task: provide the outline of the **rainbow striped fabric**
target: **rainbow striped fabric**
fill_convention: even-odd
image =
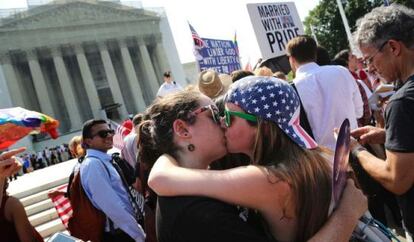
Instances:
[[[15,143],[22,138],[29,134],[33,134],[37,133],[44,132],[48,133],[54,139],[58,137],[58,133],[57,129],[59,126],[59,121],[52,118],[44,114],[35,111],[31,111],[20,107],[13,107],[15,108],[0,109],[0,150],[6,149]]]

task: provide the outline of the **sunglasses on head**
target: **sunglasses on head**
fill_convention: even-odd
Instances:
[[[192,115],[196,116],[201,113],[205,111],[210,110],[212,117],[213,121],[218,124],[220,123],[220,117],[219,112],[216,106],[212,105],[206,105],[208,106],[203,106],[190,113]]]
[[[231,116],[236,116],[249,121],[253,122],[257,122],[257,117],[253,115],[246,113],[242,112],[232,111],[226,109],[225,111],[224,109],[225,119],[225,123],[226,127],[230,127],[231,125]]]
[[[109,130],[101,130],[96,133],[97,134],[92,135],[92,138],[96,136],[99,136],[101,138],[106,138],[110,135],[114,135],[115,133],[115,131],[111,129],[107,129]]]

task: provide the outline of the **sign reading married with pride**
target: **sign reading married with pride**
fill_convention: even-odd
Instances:
[[[263,58],[268,59],[284,55],[286,46],[289,40],[299,35],[303,35],[304,33],[303,26],[294,3],[292,2],[283,2],[279,3],[269,3],[247,4],[247,8],[260,49]]]
[[[199,65],[200,71],[209,69],[213,69],[220,73],[224,73],[229,74],[234,71],[241,69],[241,67],[237,47],[233,41],[229,40],[222,40],[202,38],[203,42],[204,42],[203,47],[196,47],[195,51],[195,55]]]

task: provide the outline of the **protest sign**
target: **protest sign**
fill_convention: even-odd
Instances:
[[[195,45],[195,55],[199,66],[200,72],[209,69],[213,69],[219,73],[223,73],[230,74],[232,71],[241,69],[239,57],[237,47],[232,40],[222,40],[202,38],[204,45],[201,47]]]
[[[286,46],[289,40],[299,35],[303,35],[304,33],[303,26],[294,3],[292,2],[282,2],[280,3],[269,3],[247,4],[247,7],[249,14],[261,52],[263,59],[268,59],[284,55]]]

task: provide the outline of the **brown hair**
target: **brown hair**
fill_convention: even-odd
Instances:
[[[235,70],[237,71],[233,71],[230,75],[232,79],[232,81],[233,83],[247,76],[253,76],[254,74],[253,72],[245,70]]]
[[[297,229],[295,241],[305,241],[312,237],[322,226],[327,219],[331,196],[331,168],[328,161],[322,154],[329,151],[320,148],[309,150],[303,149],[293,141],[273,122],[263,121],[259,119],[258,126],[258,132],[256,137],[254,159],[256,164],[268,167],[271,172],[276,176],[289,184],[293,192],[292,196],[295,206],[295,214],[297,217]]]
[[[176,146],[173,141],[173,122],[178,119],[184,120],[192,125],[195,121],[195,117],[188,114],[199,106],[199,101],[202,95],[199,91],[181,91],[173,94],[168,95],[161,99],[157,99],[146,111],[144,121],[138,126],[138,143],[139,159],[150,168],[159,156],[165,153],[175,157],[179,147]]]
[[[282,71],[278,71],[274,73],[273,76],[274,77],[284,80],[287,80],[286,76]]]
[[[304,35],[303,36],[299,36],[294,38],[289,41],[286,47],[286,54],[295,58],[297,62],[302,63],[311,62],[315,62],[317,57],[317,45],[314,39],[308,36]]]

